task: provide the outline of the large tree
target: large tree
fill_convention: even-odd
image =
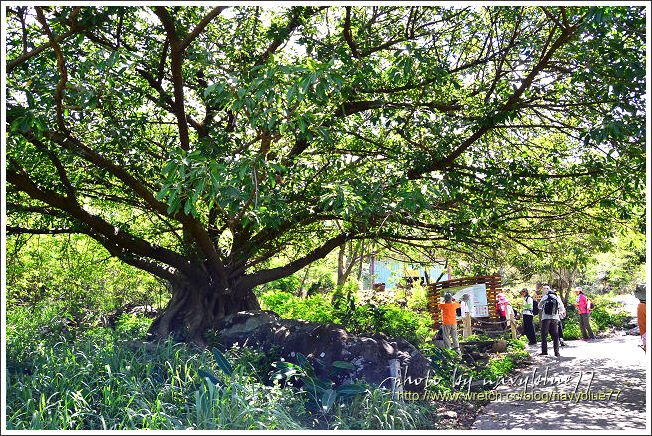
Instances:
[[[645,9],[641,7],[233,7],[11,7],[6,10],[6,164],[8,232],[87,233],[121,260],[169,281],[173,293],[166,310],[151,326],[158,336],[184,331],[200,343],[203,330],[218,325],[226,314],[257,307],[253,287],[290,275],[348,241],[367,239],[466,253],[491,252],[503,239],[527,246],[533,237],[562,237],[587,221],[598,227],[641,211],[644,180]],[[272,257],[290,259],[281,267],[268,267]]]

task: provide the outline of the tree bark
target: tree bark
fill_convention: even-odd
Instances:
[[[216,284],[211,285],[211,280],[206,277],[199,280],[182,279],[171,283],[172,296],[165,309],[159,314],[150,327],[148,333],[152,339],[165,339],[171,335],[177,340],[189,341],[201,346],[207,345],[203,334],[210,329],[218,329],[226,316],[242,311],[259,310],[260,306],[252,289],[233,287],[228,290],[221,286]]]
[[[354,247],[354,241],[350,241],[340,246],[338,254],[337,281],[337,285],[340,286],[344,285],[348,279],[355,265],[358,260],[362,264],[363,241],[358,241]],[[345,253],[348,247],[348,255]]]

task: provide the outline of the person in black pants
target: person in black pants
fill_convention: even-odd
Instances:
[[[563,338],[563,323],[562,319],[559,320],[558,329],[558,333],[560,346],[562,347],[566,346],[566,345]]]
[[[533,298],[529,294],[527,288],[523,288],[521,291],[521,295],[524,299],[522,306],[523,329],[524,333],[528,339],[529,345],[534,345],[537,343],[535,329],[533,319],[534,316],[533,311]]]
[[[566,312],[563,302],[548,285],[543,287],[544,296],[539,303],[540,309],[539,314],[541,322],[541,351],[540,355],[547,355],[547,337],[549,332],[553,340],[553,347],[555,356],[560,356],[559,349],[560,344],[559,339],[559,323],[561,319],[565,318]]]

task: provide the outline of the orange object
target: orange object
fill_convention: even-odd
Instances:
[[[457,324],[456,309],[461,307],[460,302],[455,301],[448,303],[440,303],[439,305],[442,315],[442,324]]]
[[[637,317],[640,334],[642,337],[646,332],[646,304],[642,302],[638,304],[637,311]],[[643,348],[645,351],[645,344],[643,344]]]

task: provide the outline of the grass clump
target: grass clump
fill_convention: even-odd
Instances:
[[[8,315],[6,380],[7,386],[6,427],[13,430],[128,430],[141,429],[164,430],[207,429],[251,430],[334,429],[405,429],[432,428],[428,406],[391,400],[391,392],[370,387],[358,395],[338,398],[327,412],[313,409],[307,392],[287,384],[274,383],[269,376],[275,356],[244,348],[228,350],[223,357],[233,367],[228,376],[211,352],[168,341],[155,346],[132,340],[146,330],[147,320],[128,317],[119,319],[115,329],[98,327],[83,330],[70,324],[59,306],[31,311],[26,308],[11,310]]]

